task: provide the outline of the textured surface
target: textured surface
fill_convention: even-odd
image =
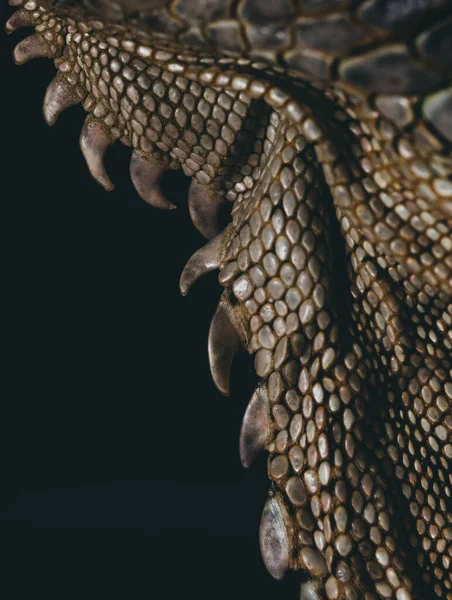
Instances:
[[[34,24],[36,33],[19,44],[14,55],[18,63],[37,56],[53,56],[59,73],[47,92],[44,109],[47,122],[54,123],[59,111],[81,101],[89,114],[80,139],[90,172],[108,190],[112,186],[101,159],[115,139],[133,147],[131,175],[138,192],[151,204],[168,209],[157,183],[164,170],[180,168],[193,179],[188,196],[193,223],[209,238],[217,233],[219,206],[232,205],[231,224],[190,260],[180,282],[184,294],[202,273],[220,267],[219,281],[225,288],[209,334],[209,356],[215,383],[226,394],[229,390],[228,368],[240,346],[255,355],[256,373],[263,379],[245,416],[241,437],[241,458],[246,467],[261,448],[269,451],[268,471],[272,483],[261,526],[261,550],[270,573],[280,579],[288,568],[302,571],[302,597],[348,600],[452,598],[450,476],[452,414],[451,335],[452,96],[450,74],[450,5],[441,2],[411,3],[372,1],[357,4],[352,12],[343,2],[259,3],[244,0],[228,7],[223,1],[203,3],[180,0],[172,3],[91,3],[91,15],[80,4],[57,2],[56,16],[28,1],[9,21],[9,30]]]

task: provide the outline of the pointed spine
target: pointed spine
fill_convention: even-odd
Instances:
[[[194,179],[189,187],[188,202],[190,215],[193,223],[200,233],[209,240],[219,232],[219,213],[223,200],[217,191],[199,183]]]
[[[230,391],[230,372],[233,360],[238,351],[244,347],[244,336],[239,334],[240,329],[240,325],[237,318],[234,314],[234,310],[226,298],[222,298],[213,317],[209,331],[208,342],[208,351],[211,374],[214,382],[218,390],[224,395],[229,395]]]
[[[103,161],[104,155],[108,147],[111,145],[112,141],[107,128],[100,122],[88,117],[85,121],[80,138],[80,146],[90,172],[93,178],[107,191],[111,191],[114,187],[105,169]]]
[[[149,157],[140,152],[135,150],[132,154],[130,165],[130,173],[133,185],[142,199],[149,204],[156,208],[163,210],[171,210],[177,207],[167,200],[164,196],[160,188],[159,182],[167,167],[157,164]]]
[[[255,458],[264,450],[270,439],[271,433],[271,428],[269,410],[269,403],[267,391],[265,386],[261,386],[254,393],[249,403],[244,416],[241,429],[239,446],[242,465],[246,468],[250,467]]]
[[[265,565],[270,574],[277,580],[282,580],[290,565],[290,561],[292,550],[292,544],[291,535],[287,524],[289,523],[289,516],[286,509],[281,500],[275,497],[270,497],[265,504],[259,529],[260,545],[262,557]]]
[[[18,43],[14,50],[14,59],[16,64],[20,65],[25,63],[32,59],[39,58],[51,58],[53,55],[52,51],[46,41],[39,34],[33,34]]]
[[[180,288],[181,294],[185,296],[188,292],[191,286],[204,274],[219,268],[220,264],[220,250],[224,235],[223,231],[196,252],[191,257],[184,268],[180,280]]]
[[[34,21],[33,14],[29,11],[19,10],[14,12],[8,20],[5,26],[6,33],[10,34],[22,28],[29,27],[33,25]]]
[[[57,74],[57,75],[48,86],[44,97],[43,108],[44,119],[49,126],[53,126],[56,122],[61,112],[80,102],[75,93],[61,74]]]

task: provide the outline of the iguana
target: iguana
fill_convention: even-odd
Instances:
[[[451,508],[452,410],[452,2],[442,0],[139,0],[9,0],[16,10],[5,25],[9,33],[26,26],[35,32],[17,45],[13,57],[20,64],[37,57],[53,58],[57,72],[44,97],[44,118],[52,126],[62,111],[80,102],[88,113],[79,141],[91,175],[108,191],[113,187],[102,160],[109,146],[118,140],[133,149],[129,173],[139,195],[151,205],[166,210],[173,208],[160,189],[159,180],[168,169],[180,169],[192,179],[187,199],[193,223],[209,241],[189,260],[181,276],[180,289],[184,295],[202,274],[217,269],[224,290],[210,326],[208,352],[213,379],[221,393],[229,394],[229,373],[234,356],[241,348],[255,356],[255,370],[261,380],[245,412],[240,438],[240,457],[246,468],[261,451],[268,451],[269,495],[262,514],[259,543],[269,574],[280,580],[288,570],[300,571],[301,600],[452,600],[452,513]],[[221,231],[219,213],[225,205],[230,208],[230,223]]]

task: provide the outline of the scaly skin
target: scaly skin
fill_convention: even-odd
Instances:
[[[208,336],[212,378],[223,393],[229,393],[229,367],[239,347],[255,354],[255,370],[262,380],[245,413],[240,442],[241,461],[248,467],[257,452],[267,449],[271,486],[261,525],[261,550],[269,572],[278,579],[289,569],[300,570],[302,600],[452,599],[451,544],[452,372],[452,99],[448,37],[451,26],[450,3],[386,3],[374,0],[347,7],[345,2],[291,4],[281,1],[256,7],[253,1],[200,3],[185,1],[94,3],[47,2],[45,8],[13,0],[18,9],[7,24],[8,30],[34,25],[36,34],[16,46],[17,63],[42,55],[54,58],[58,73],[47,93],[44,105],[45,119],[53,125],[60,111],[81,101],[88,114],[81,136],[81,147],[92,175],[108,190],[113,187],[101,160],[108,146],[116,140],[133,147],[131,177],[140,195],[153,206],[172,208],[161,192],[157,181],[166,169],[182,169],[192,180],[188,199],[193,222],[211,240],[189,260],[180,280],[184,295],[199,276],[217,267],[224,290]],[[231,222],[224,232],[218,232],[218,208],[225,202],[232,203]]]

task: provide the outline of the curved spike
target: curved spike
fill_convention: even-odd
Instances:
[[[206,273],[219,268],[220,264],[220,249],[224,236],[224,232],[221,232],[191,256],[182,272],[180,280],[180,288],[181,294],[185,296],[188,292],[190,288],[200,277]]]
[[[240,433],[240,441],[239,446],[242,465],[246,468],[250,467],[257,455],[264,450],[269,441],[271,433],[271,428],[269,412],[269,404],[267,391],[265,386],[261,386],[254,393],[245,412]]]
[[[14,50],[13,56],[16,64],[20,65],[25,63],[34,58],[51,58],[53,54],[47,42],[39,34],[33,34],[18,43]]]
[[[18,10],[12,14],[6,23],[5,28],[7,34],[10,34],[19,29],[32,26],[34,22],[33,14],[29,11],[22,10]]]
[[[301,584],[300,591],[300,600],[322,600],[318,593],[315,583],[311,581]]]
[[[105,125],[88,117],[85,122],[81,132],[80,141],[80,146],[90,172],[92,176],[105,190],[110,191],[115,187],[108,176],[103,163],[103,157],[108,147],[112,142],[111,138]]]
[[[217,388],[222,394],[227,396],[230,392],[229,388],[230,372],[233,359],[236,354],[243,345],[242,340],[234,323],[233,309],[227,300],[222,299],[219,304],[211,322],[208,339],[208,354],[212,378]]]
[[[273,497],[267,500],[262,515],[259,532],[261,553],[265,565],[270,574],[277,580],[282,580],[289,567],[292,546],[288,528],[286,524],[289,522],[289,516],[285,507],[277,498]]]
[[[133,185],[142,199],[154,207],[164,210],[171,210],[177,207],[164,197],[159,185],[159,180],[168,168],[154,162],[140,152],[133,151],[130,164],[130,173]]]
[[[71,92],[70,87],[59,73],[51,82],[47,88],[44,99],[43,108],[44,119],[49,126],[53,126],[57,120],[61,112],[74,105],[79,103],[79,100],[73,92]]]
[[[195,180],[193,180],[190,186],[188,194],[188,201],[189,211],[194,225],[203,236],[209,239],[215,236],[219,231],[219,210],[224,202],[220,195],[216,191],[211,189],[207,185],[202,185]]]

